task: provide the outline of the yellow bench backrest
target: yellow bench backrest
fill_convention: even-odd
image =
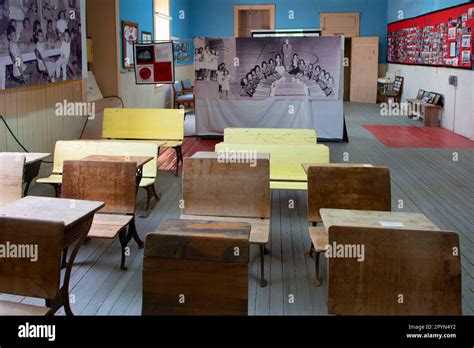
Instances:
[[[109,108],[104,110],[103,129],[103,139],[110,139],[148,140],[177,140],[179,141],[184,139],[184,111],[180,109],[131,109]]]
[[[220,143],[216,145],[216,152],[256,151],[258,153],[265,153],[270,154],[270,176],[272,181],[292,181],[307,182],[307,176],[302,166],[303,163],[322,163],[320,164],[330,163],[330,157],[329,148],[324,145],[249,145]]]
[[[224,130],[224,142],[228,144],[240,144],[285,145],[312,145],[317,144],[317,135],[316,130],[312,129],[271,129],[249,128],[228,128]]]
[[[80,160],[88,156],[93,155],[126,156],[140,156],[153,157],[153,160],[145,165],[143,169],[143,178],[155,178],[157,174],[157,165],[158,145],[153,143],[142,143],[111,141],[58,141],[55,147],[53,173],[58,174],[62,174],[64,161],[73,161]]]

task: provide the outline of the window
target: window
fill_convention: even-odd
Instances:
[[[161,40],[166,41],[170,40],[171,35],[170,30],[171,17],[170,16],[170,0],[154,0],[154,13],[155,11],[154,20],[155,31],[154,35],[156,40]]]

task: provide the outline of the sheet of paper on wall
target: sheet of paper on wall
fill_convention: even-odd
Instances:
[[[88,102],[91,102],[103,99],[103,96],[98,85],[94,75],[92,71],[88,71],[87,86],[87,98]]]

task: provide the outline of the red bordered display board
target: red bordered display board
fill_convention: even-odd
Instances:
[[[466,4],[431,13],[414,18],[391,23],[388,27],[388,63],[464,68],[471,69],[473,65],[473,38],[474,16],[474,1]]]
[[[173,42],[154,42],[150,43],[134,43],[135,67],[136,85],[153,84],[170,84],[174,83],[174,61]]]

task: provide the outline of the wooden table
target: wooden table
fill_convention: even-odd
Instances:
[[[415,119],[421,118],[421,108],[425,109],[424,110],[424,114],[423,119],[425,127],[440,127],[441,123],[441,114],[442,107],[438,105],[429,104],[417,99],[408,99],[407,101],[415,107],[415,105],[418,109],[417,112],[419,113],[410,115],[415,117]]]
[[[23,196],[27,196],[29,188],[33,180],[39,175],[39,171],[41,166],[42,160],[50,156],[50,153],[5,153],[7,154],[17,156],[24,156],[26,160],[25,163],[24,179],[25,185],[23,193]]]
[[[435,225],[423,214],[411,213],[382,212],[368,211],[329,209],[321,209],[320,211],[324,226],[328,228],[331,226],[352,226],[357,227],[396,228],[416,230],[426,230],[439,231],[440,229]]]
[[[136,192],[138,195],[139,186],[143,176],[143,166],[153,160],[153,157],[139,156],[116,156],[96,155],[92,155],[82,159],[84,161],[114,162],[136,162],[137,164]],[[139,236],[137,231],[135,228],[132,235],[141,250],[144,246],[144,243]]]
[[[36,197],[27,197],[0,208],[0,216],[5,216],[19,218],[26,218],[40,220],[45,220],[62,221],[65,225],[65,232],[63,250],[75,243],[74,249],[67,263],[62,287],[58,291],[56,298],[52,299],[46,299],[46,306],[51,308],[54,314],[63,306],[67,315],[73,315],[70,305],[69,298],[69,284],[72,267],[80,247],[83,245],[92,224],[95,212],[104,207],[104,202],[95,202],[52,198]]]

